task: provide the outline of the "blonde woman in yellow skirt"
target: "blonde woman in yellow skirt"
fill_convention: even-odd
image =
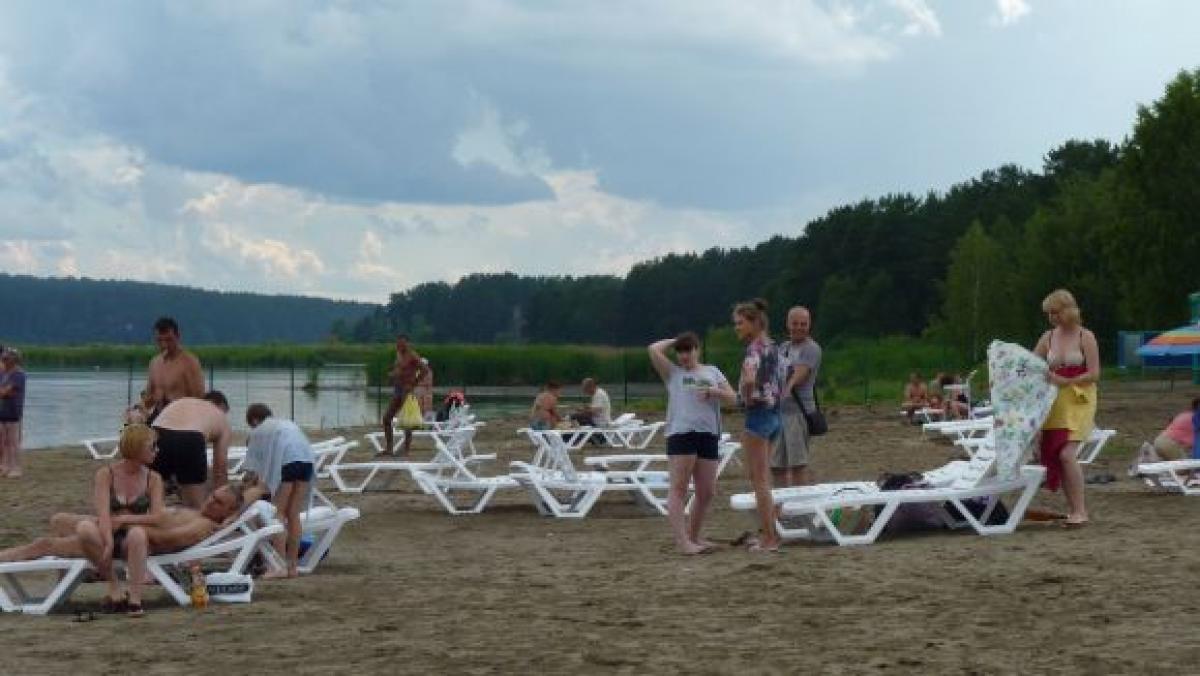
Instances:
[[[1076,457],[1078,447],[1092,432],[1097,404],[1097,384],[1101,371],[1098,345],[1093,333],[1082,325],[1081,314],[1074,297],[1066,289],[1052,291],[1043,301],[1042,307],[1052,328],[1044,333],[1035,347],[1035,353],[1046,359],[1050,368],[1049,381],[1058,387],[1058,393],[1051,410],[1042,427],[1040,458],[1047,470],[1046,487],[1055,492],[1061,483],[1068,505],[1068,513],[1064,525],[1078,527],[1088,523],[1084,494],[1084,476]]]

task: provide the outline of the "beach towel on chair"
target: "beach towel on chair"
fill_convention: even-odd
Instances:
[[[1054,402],[1058,390],[1047,381],[1048,366],[1042,358],[1018,345],[994,340],[988,348],[989,378],[994,419],[994,439],[997,458],[997,474],[1002,479],[1015,479],[1025,459],[1024,455],[1038,433]]]

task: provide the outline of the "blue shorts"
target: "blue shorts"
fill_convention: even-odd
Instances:
[[[768,440],[773,440],[779,433],[781,429],[781,419],[777,408],[771,407],[755,407],[746,410],[745,427],[746,431],[758,437]]]
[[[307,482],[312,480],[314,472],[314,465],[310,462],[297,461],[283,465],[281,469],[281,482]]]

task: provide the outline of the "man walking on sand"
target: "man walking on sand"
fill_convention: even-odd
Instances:
[[[381,420],[385,439],[385,445],[379,455],[395,455],[393,421],[408,395],[416,393],[414,391],[418,384],[425,376],[427,368],[420,356],[410,346],[408,336],[401,333],[395,341],[396,357],[389,376],[393,389],[392,398]],[[408,455],[412,440],[412,429],[403,429],[404,442],[401,455]]]
[[[178,324],[172,317],[161,317],[154,323],[155,341],[161,352],[150,360],[146,390],[152,406],[147,422],[151,425],[163,409],[172,402],[186,397],[201,398],[204,394],[204,377],[199,359],[192,353],[184,349],[181,344]]]
[[[812,457],[812,440],[805,417],[797,399],[803,403],[804,410],[811,411],[816,408],[815,385],[822,358],[822,349],[810,336],[812,320],[809,310],[801,305],[789,309],[787,317],[789,340],[779,346],[781,364],[787,371],[787,380],[781,396],[780,407],[782,430],[775,441],[771,461],[775,487],[799,486],[813,483],[814,477],[809,467]]]
[[[180,497],[185,505],[198,510],[205,501],[208,467],[207,444],[213,443],[212,468],[214,489],[227,484],[227,459],[232,433],[227,416],[229,408],[227,398],[220,391],[212,391],[199,398],[186,397],[172,402],[163,409],[152,424],[157,433],[158,453],[151,467],[166,481],[174,478],[180,489]]]

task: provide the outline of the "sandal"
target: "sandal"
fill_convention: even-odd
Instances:
[[[126,605],[127,610],[126,611],[127,616],[133,618],[139,618],[144,616],[145,612],[142,603],[136,603],[128,602]]]
[[[772,545],[765,545],[758,541],[753,541],[747,548],[747,552],[758,553],[781,553],[780,544],[777,542]]]
[[[114,614],[128,611],[130,605],[126,594],[122,599],[114,599],[106,595],[101,604],[101,609],[103,613],[110,614]]]
[[[730,542],[730,546],[739,547],[756,541],[755,534],[748,530],[741,533],[741,534]]]

